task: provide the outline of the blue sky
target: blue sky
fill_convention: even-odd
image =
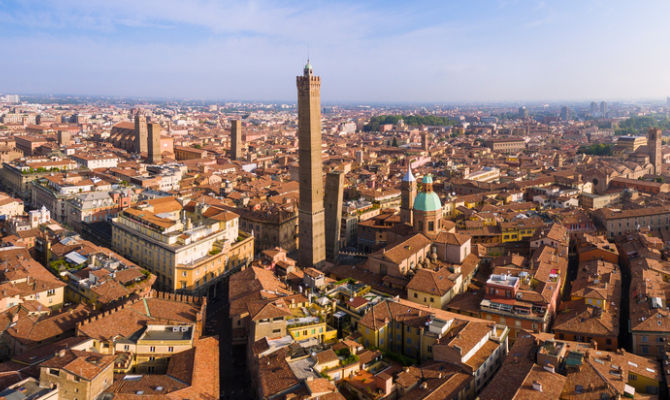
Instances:
[[[309,52],[316,73],[322,76],[322,101],[327,102],[461,102],[582,100],[660,98],[670,95],[670,1],[567,0],[545,1],[516,0],[468,1],[308,1],[104,0],[0,0],[0,92],[44,93],[244,100],[291,100],[296,98],[295,80]]]

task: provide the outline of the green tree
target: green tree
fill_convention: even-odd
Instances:
[[[601,143],[595,144],[585,146],[581,146],[578,150],[578,153],[585,154],[594,155],[607,156],[612,155],[614,145],[610,143]]]
[[[363,127],[363,131],[368,132],[373,132],[378,131],[382,125],[389,124],[397,124],[401,119],[409,126],[419,126],[423,125],[430,126],[444,126],[455,125],[457,122],[447,117],[430,115],[426,116],[416,115],[383,115],[372,117],[368,123]]]
[[[664,115],[656,115],[652,116],[633,116],[619,123],[618,127],[615,131],[615,135],[634,135],[645,134],[649,128],[660,128],[664,130],[670,129],[670,120]]]

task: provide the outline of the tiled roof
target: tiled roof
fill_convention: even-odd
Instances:
[[[195,324],[198,319],[198,314],[201,310],[201,306],[197,304],[184,302],[173,299],[149,297],[128,303],[116,309],[94,317],[79,326],[78,333],[101,340],[108,340],[118,336],[128,338],[150,323],[155,324]]]
[[[41,367],[63,369],[73,374],[90,381],[106,369],[114,362],[115,356],[83,351],[71,350],[61,350],[52,358],[40,364]]]

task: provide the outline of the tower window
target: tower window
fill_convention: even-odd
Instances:
[[[433,221],[429,221],[428,224],[428,230],[430,231],[434,231],[435,229],[434,223]]]

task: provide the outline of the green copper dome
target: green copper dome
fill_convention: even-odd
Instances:
[[[422,179],[422,183],[425,184],[433,184],[432,175],[428,174],[429,175],[425,175]]]
[[[310,62],[309,59],[308,60],[304,68],[304,72],[307,73],[312,71],[312,67]]]
[[[432,192],[422,192],[418,193],[414,201],[414,210],[427,212],[441,210],[441,202],[437,194],[431,191]]]

